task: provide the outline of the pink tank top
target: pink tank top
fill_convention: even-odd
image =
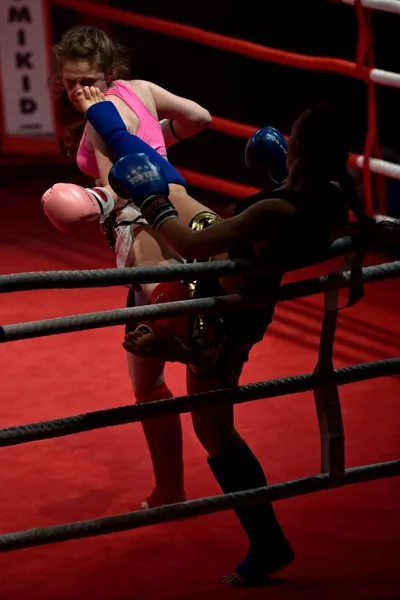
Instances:
[[[113,95],[119,97],[132,111],[138,117],[139,123],[136,135],[148,144],[155,150],[165,157],[167,153],[164,140],[160,124],[148,110],[137,96],[131,87],[124,81],[117,79],[104,95],[108,96]],[[89,149],[86,144],[86,127],[85,127],[78,150],[76,158],[77,164],[80,170],[87,175],[95,179],[99,177],[99,173],[94,152]]]

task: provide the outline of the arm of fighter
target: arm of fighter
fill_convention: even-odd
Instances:
[[[159,234],[185,259],[206,258],[234,250],[247,245],[251,245],[257,241],[264,240],[277,231],[278,223],[283,219],[278,198],[272,200],[264,200],[249,208],[239,215],[226,219],[199,231],[194,231],[187,227],[179,218],[171,218],[164,221],[158,229]]]
[[[192,137],[210,125],[212,118],[209,112],[199,104],[191,100],[176,95],[153,83],[147,82],[155,102],[157,112],[161,121],[161,125],[166,146],[168,148],[185,139]]]
[[[239,215],[200,231],[195,232],[185,226],[178,218],[178,214],[168,198],[168,186],[162,171],[157,164],[152,163],[147,154],[126,155],[115,164],[109,174],[110,185],[121,195],[133,198],[148,222],[155,229],[185,258],[201,258],[228,251],[234,248],[263,239],[276,231],[282,217],[282,203],[277,199],[264,201],[260,199],[256,204]],[[273,174],[282,180],[287,176],[286,167],[287,144],[285,138],[276,130],[268,126],[250,138],[245,155],[246,163],[253,165],[262,154],[264,166],[268,173]]]
[[[228,251],[241,246],[266,238],[270,234],[275,233],[282,218],[282,206],[279,199],[261,201],[241,214],[226,220],[200,231],[193,231],[180,221],[176,210],[168,198],[169,191],[168,184],[158,166],[152,163],[145,154],[128,155],[117,162],[110,171],[109,178],[111,186],[132,197],[149,224],[180,254],[185,258],[202,258]]]

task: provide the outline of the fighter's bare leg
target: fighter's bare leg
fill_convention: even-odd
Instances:
[[[179,414],[172,414],[141,421],[151,457],[155,480],[155,487],[152,493],[140,507],[145,508],[179,502],[185,500],[181,418]],[[165,361],[149,358],[144,358],[127,352],[128,367],[130,379],[137,403],[146,403],[168,398],[173,396],[164,379]],[[148,300],[143,292],[135,292],[130,289],[127,306],[148,304]]]
[[[126,351],[146,357],[151,356],[157,358],[188,363],[192,359],[189,347],[189,320],[185,317],[175,317],[167,319],[160,319],[146,323],[131,323],[123,344]],[[149,227],[145,225],[135,226],[135,234],[132,249],[132,258],[126,266],[144,266],[168,264],[172,261],[183,262],[161,238]],[[180,301],[190,298],[187,285],[179,282],[160,284],[148,284],[141,286],[152,304]],[[189,196],[182,185],[170,184],[170,198],[177,209],[181,219],[188,224],[199,214],[205,212],[210,212],[208,208]],[[85,86],[77,96],[81,110],[85,112],[93,105],[106,100],[105,96],[97,88]]]
[[[193,354],[190,348],[190,320],[184,316],[178,316],[145,323],[132,323],[130,329],[125,337],[123,345],[127,351],[144,356],[150,356],[187,364],[193,361]],[[135,228],[135,239],[133,248],[135,264],[143,266],[164,264],[169,261],[166,257],[171,256],[172,250],[154,231],[145,226]],[[152,304],[189,300],[190,296],[187,284],[180,282],[172,282],[144,288],[147,295],[151,298]],[[189,196],[183,188],[178,190],[176,186],[171,186],[170,197],[178,211],[181,219],[189,225],[194,218],[201,213],[210,213],[209,209]]]

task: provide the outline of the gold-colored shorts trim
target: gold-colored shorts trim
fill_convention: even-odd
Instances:
[[[189,227],[195,231],[201,230],[222,220],[221,217],[210,211],[202,211],[192,218],[191,223],[190,221]]]
[[[192,218],[188,226],[194,231],[200,231],[212,225],[221,221],[221,217],[210,211],[202,211]],[[189,282],[188,287],[189,293],[191,297],[195,296],[197,281]],[[194,263],[199,262],[195,259],[188,262]],[[215,257],[210,257],[208,261],[213,261]]]
[[[207,315],[198,315],[193,318],[192,325],[192,347],[201,353],[202,358],[201,363],[205,359],[206,363],[210,362],[213,363],[219,350],[218,345],[216,342],[215,318],[207,318]],[[203,211],[195,215],[188,226],[194,231],[200,231],[212,225],[221,221],[221,217],[210,211]],[[195,298],[197,286],[197,281],[192,281],[188,283],[188,289],[190,297]],[[202,370],[200,366],[188,365],[194,373]],[[214,255],[208,259],[208,262],[215,260]],[[189,262],[194,263],[198,262],[196,259]]]

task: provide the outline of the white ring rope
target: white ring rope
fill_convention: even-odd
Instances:
[[[400,14],[400,0],[361,0],[361,4],[364,8],[394,13]],[[344,4],[350,5],[354,6],[356,0],[339,0]]]
[[[392,87],[396,87],[396,88],[400,87],[400,74],[380,69],[374,68],[370,72],[370,79],[375,83]]]
[[[369,164],[370,170],[375,173],[394,179],[400,179],[400,165],[393,163],[381,159],[369,158]],[[362,170],[364,163],[364,156],[361,155],[356,158],[356,166]],[[400,83],[400,75],[399,77],[399,85]]]

